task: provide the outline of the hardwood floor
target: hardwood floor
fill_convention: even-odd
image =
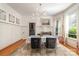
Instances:
[[[78,55],[79,55],[79,49],[73,47],[67,44],[64,44],[64,38],[62,37],[57,38],[59,39],[59,43],[61,44],[67,48],[74,52]]]
[[[69,47],[69,50],[68,47],[60,44],[61,43],[57,43],[57,47],[54,49],[48,49],[44,47],[41,49],[31,49],[31,47],[30,43],[28,44],[27,44],[25,39],[22,39],[13,44],[0,51],[0,55],[3,56],[78,56],[78,54],[76,54],[76,53],[71,51]]]
[[[26,39],[22,39],[9,46],[1,50],[0,51],[0,56],[5,56],[9,55],[17,49],[21,47],[26,43]]]
[[[79,55],[79,53],[77,49],[78,48],[75,48],[67,44],[59,43],[61,44],[69,49],[74,52],[78,55]]]
[[[12,52],[11,56],[76,56],[78,55],[68,49],[64,46],[60,44],[57,44],[57,45],[56,49],[49,49],[45,48],[39,49],[31,49],[30,45],[31,46],[32,45],[28,44],[18,49],[13,53]]]

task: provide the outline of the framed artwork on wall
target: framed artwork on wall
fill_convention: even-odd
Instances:
[[[10,14],[9,15],[9,22],[14,23],[15,23],[15,16],[14,16]]]
[[[6,22],[6,12],[5,11],[0,9],[0,20],[5,20]]]
[[[20,24],[20,19],[16,18],[16,24]]]
[[[42,25],[50,25],[50,19],[42,19]]]

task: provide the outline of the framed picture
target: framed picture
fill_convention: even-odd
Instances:
[[[16,18],[16,24],[20,24],[20,19]]]
[[[42,25],[50,25],[50,19],[43,19],[42,21]]]
[[[0,9],[0,19],[2,20],[6,20],[6,12],[5,11]]]
[[[14,16],[10,14],[9,15],[9,22],[14,23],[15,23],[15,16]]]

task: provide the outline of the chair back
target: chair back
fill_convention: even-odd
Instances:
[[[35,37],[31,38],[31,48],[34,49],[42,47],[40,46],[41,42],[41,38],[37,37],[33,38]]]

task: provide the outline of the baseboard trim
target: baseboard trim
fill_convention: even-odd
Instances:
[[[7,47],[3,48],[5,49],[0,50],[0,56],[8,56],[17,49],[21,47],[25,44],[26,44],[26,39],[20,39],[20,40],[12,44]]]

